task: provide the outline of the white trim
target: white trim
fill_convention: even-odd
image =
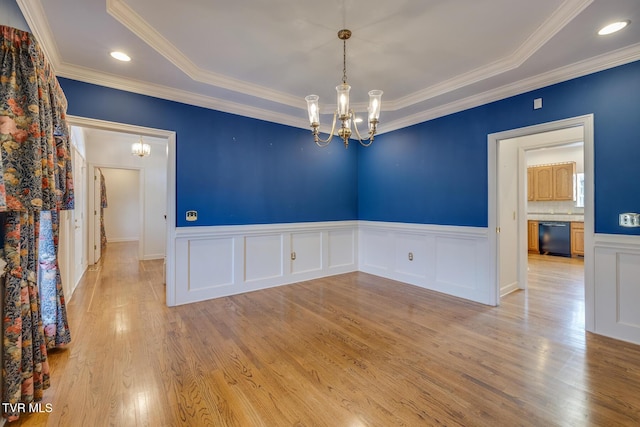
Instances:
[[[435,97],[479,82],[514,69],[518,68],[589,5],[594,1],[592,0],[567,0],[541,25],[535,31],[528,39],[512,53],[492,63],[485,65],[442,82],[393,101],[393,110],[403,109]]]
[[[110,239],[109,237],[109,242],[115,243],[132,242],[137,242],[142,240],[137,237],[127,237],[117,238],[111,237]],[[144,257],[140,257],[139,255],[138,259],[142,259]]]
[[[361,220],[357,221],[359,228],[374,227],[378,230],[401,232],[436,233],[442,236],[485,238],[488,233],[487,228],[483,227],[458,226],[409,223],[371,221]]]
[[[495,286],[496,304],[498,304],[499,284],[499,251],[497,235],[498,219],[498,176],[497,171],[498,163],[497,158],[499,141],[578,126],[583,126],[584,132],[584,162],[585,184],[584,228],[585,236],[584,258],[585,274],[585,326],[588,331],[595,331],[595,302],[594,262],[594,148],[593,114],[571,118],[492,134],[487,136],[488,156],[488,229],[493,231],[489,233],[489,267],[491,279]],[[526,240],[527,232],[526,211],[525,207],[526,201],[522,195],[519,199],[518,216],[519,280],[521,287],[526,288],[527,245]],[[526,167],[524,167],[524,153],[525,147],[521,146],[519,150],[519,194],[526,194],[526,178]],[[558,145],[555,141],[552,145]]]
[[[622,249],[627,249],[636,250],[640,249],[640,236],[632,235],[618,235],[612,234],[596,233],[594,236],[594,247],[599,248]]]
[[[350,272],[357,270],[357,237],[358,229],[356,221],[331,221],[327,222],[227,226],[181,227],[176,230],[175,251],[176,304],[183,304],[242,293]],[[293,252],[298,254],[294,261]]]
[[[116,131],[160,138],[166,138],[168,147],[167,164],[167,173],[166,246],[166,303],[169,307],[175,305],[175,245],[176,223],[176,136],[175,131],[157,129],[127,124],[113,122],[68,115],[67,120],[68,124],[74,126],[93,128],[112,131]]]
[[[360,221],[358,229],[359,247],[357,270],[488,305],[493,305],[495,288],[489,278],[487,265],[488,229],[481,227],[473,227]]]
[[[582,61],[490,90],[435,107],[426,109],[419,112],[391,122],[383,122],[379,127],[379,133],[385,133],[437,118],[511,97],[566,81],[640,60],[640,43]],[[393,101],[385,101],[383,112],[398,109]]]
[[[491,304],[492,283],[487,280],[487,228],[364,221],[330,221],[322,222],[199,227],[181,227],[176,230],[176,304],[183,304],[247,292],[355,271],[361,271],[485,304]],[[411,253],[411,259],[407,261],[407,252]],[[290,257],[297,252],[295,261]]]
[[[107,0],[107,12],[142,40],[153,49],[164,57],[193,80],[213,86],[219,87],[243,94],[257,97],[293,107],[300,108],[304,101],[299,97],[285,93],[209,71],[199,67],[185,55],[122,0]]]
[[[195,239],[204,237],[207,238],[212,236],[221,237],[232,236],[241,234],[245,236],[255,235],[259,235],[267,233],[275,233],[309,231],[322,230],[330,228],[346,227],[350,227],[354,228],[358,226],[358,221],[335,221],[313,222],[287,223],[261,224],[237,225],[180,227],[176,229],[176,238],[184,238]]]
[[[89,83],[193,105],[304,129],[309,129],[304,101],[287,94],[202,70],[185,57],[139,18],[127,14],[130,8],[121,0],[111,0],[107,2],[112,14],[120,19],[153,48],[159,51],[171,62],[180,64],[185,73],[196,80],[279,104],[295,108],[292,114],[282,113],[161,85],[135,80],[65,63],[61,57],[40,1],[16,0],[29,26],[34,33],[57,75]],[[636,61],[640,59],[640,43],[629,46],[474,95],[443,105],[428,107],[400,119],[381,123],[378,128],[378,135],[534,90],[565,81]],[[449,93],[490,77],[519,67],[553,35],[561,29],[594,0],[571,0],[566,2],[517,49],[510,55],[496,62],[421,90],[409,96],[384,102],[383,111],[398,111],[421,103],[445,93]],[[364,109],[365,105],[359,106],[354,104],[354,108]]]
[[[637,303],[640,267],[640,236],[624,235],[596,234],[594,248],[595,258],[594,272],[596,283],[596,303],[595,324],[596,328],[594,332],[636,344],[640,344],[640,318]]]

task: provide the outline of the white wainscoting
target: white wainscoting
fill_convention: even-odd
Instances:
[[[176,269],[176,300],[177,305],[303,281],[357,270],[357,220],[328,222],[208,227],[185,227],[176,229]]]
[[[496,286],[491,280],[488,263],[488,233],[486,228],[359,221],[359,270],[365,272],[489,305],[493,304],[496,299]]]
[[[595,288],[595,328],[594,332],[633,343],[640,344],[640,236],[629,236],[596,234],[594,240],[595,260],[594,264]]]

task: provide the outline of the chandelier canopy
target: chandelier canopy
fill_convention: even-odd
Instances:
[[[349,92],[351,88],[347,83],[346,64],[346,42],[351,36],[351,31],[347,29],[343,29],[338,32],[338,38],[343,41],[343,74],[342,83],[336,87],[337,95],[337,107],[333,116],[333,122],[331,132],[326,140],[322,140],[319,136],[319,108],[318,104],[319,98],[317,95],[308,95],[305,99],[307,103],[309,119],[315,143],[319,146],[323,147],[328,145],[331,141],[335,132],[337,117],[342,121],[337,133],[343,140],[346,148],[348,147],[349,139],[352,135],[351,122],[353,122],[356,137],[362,146],[369,146],[373,142],[379,120],[381,105],[381,97],[384,91],[378,90],[373,90],[369,91],[368,121],[369,125],[368,137],[364,140],[359,132],[354,111],[349,107]]]

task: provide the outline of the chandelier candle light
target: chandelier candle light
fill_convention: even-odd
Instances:
[[[360,135],[355,118],[355,113],[349,106],[349,92],[351,88],[347,83],[346,68],[346,42],[351,36],[351,31],[347,29],[343,29],[338,32],[338,38],[343,41],[343,75],[342,84],[336,86],[337,96],[337,107],[334,113],[332,128],[328,138],[323,141],[319,136],[319,108],[318,103],[319,97],[316,95],[308,95],[305,99],[307,103],[309,119],[315,143],[321,147],[327,146],[331,141],[335,131],[336,121],[337,117],[342,122],[337,134],[343,139],[346,148],[348,147],[349,139],[352,133],[351,128],[351,122],[353,122],[355,133],[361,145],[368,146],[373,142],[376,131],[380,113],[381,105],[381,97],[384,91],[378,90],[373,90],[369,91],[369,100],[368,115],[369,129],[368,138],[364,139]]]

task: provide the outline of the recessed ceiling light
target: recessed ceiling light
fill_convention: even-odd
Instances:
[[[620,21],[612,23],[602,28],[598,33],[598,35],[606,35],[614,33],[624,28],[630,24],[630,21],[626,20],[627,21]]]
[[[116,51],[114,51],[109,54],[112,56],[112,57],[120,61],[127,62],[131,60],[131,58],[126,54],[122,52]]]

